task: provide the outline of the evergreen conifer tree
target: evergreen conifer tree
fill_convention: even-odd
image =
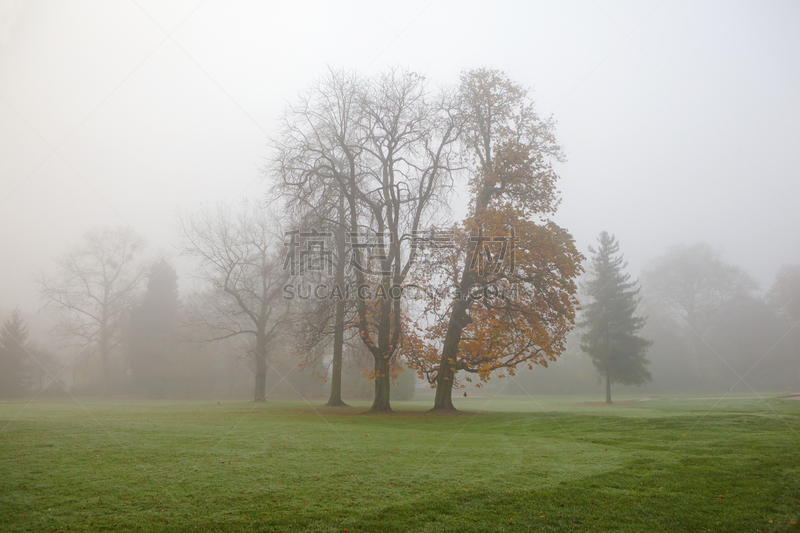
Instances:
[[[637,334],[644,327],[646,319],[636,315],[639,289],[636,281],[630,281],[630,275],[623,271],[628,266],[619,250],[619,244],[615,237],[603,231],[598,238],[599,248],[589,247],[592,257],[591,271],[594,276],[586,285],[586,291],[591,300],[585,307],[584,318],[581,324],[586,330],[581,336],[581,349],[590,356],[599,374],[606,379],[606,403],[611,404],[611,383],[638,384],[653,380],[648,369],[649,362],[645,357],[646,351],[652,343]]]

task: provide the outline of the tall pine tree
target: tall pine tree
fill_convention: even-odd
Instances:
[[[590,356],[600,375],[606,379],[606,403],[611,404],[611,383],[617,383],[639,385],[652,379],[647,367],[650,363],[644,356],[652,342],[639,336],[638,332],[644,327],[646,319],[636,316],[639,289],[636,281],[630,281],[630,275],[623,271],[628,266],[619,250],[619,245],[615,237],[603,231],[598,238],[599,246],[596,250],[589,246],[592,257],[591,269],[594,276],[586,285],[586,291],[591,300],[585,307],[584,318],[580,325],[586,328],[581,337],[581,349]]]

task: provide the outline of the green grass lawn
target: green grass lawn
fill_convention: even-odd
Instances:
[[[453,417],[425,413],[430,402],[395,403],[396,415],[364,415],[367,403],[337,410],[298,402],[235,403],[197,402],[114,402],[84,401],[0,403],[0,531],[457,531],[690,531],[799,531],[800,511],[800,401],[748,398],[664,398],[611,406],[581,404],[590,398],[501,397],[461,399],[458,406],[466,412]]]

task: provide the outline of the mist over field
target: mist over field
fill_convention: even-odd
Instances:
[[[246,2],[129,0],[60,2],[0,0],[0,473],[0,529],[25,531],[69,525],[89,529],[178,530],[194,522],[212,530],[397,531],[575,530],[628,530],[795,531],[800,507],[796,447],[800,368],[800,4],[795,2],[575,1]],[[74,486],[97,462],[99,477]],[[192,441],[176,446],[176,429]]]
[[[551,120],[564,156],[553,161],[562,201],[553,219],[575,237],[578,250],[586,256],[601,230],[617,236],[633,279],[641,279],[650,337],[660,337],[651,352],[655,387],[728,389],[752,366],[761,387],[782,389],[796,385],[798,365],[781,366],[782,334],[794,325],[778,300],[779,273],[800,263],[798,152],[797,34],[798,7],[791,3],[690,6],[679,2],[498,5],[487,19],[479,4],[419,3],[397,8],[368,3],[285,5],[129,2],[60,4],[8,1],[2,4],[0,107],[4,157],[0,163],[0,296],[0,314],[7,319],[16,308],[29,328],[29,340],[52,355],[54,369],[72,360],[64,338],[53,334],[57,319],[45,309],[37,276],[56,274],[57,258],[78,245],[87,232],[101,228],[125,228],[142,240],[138,260],[143,266],[164,257],[175,270],[182,304],[203,291],[193,264],[179,248],[178,212],[191,212],[208,202],[262,201],[277,177],[269,167],[285,111],[311,84],[336,68],[371,76],[399,67],[421,75],[430,90],[456,86],[463,71],[495,67],[526,88],[539,116]],[[676,317],[646,280],[645,270],[684,247],[704,246],[717,263],[740,269],[755,282],[735,297],[752,299],[728,310],[714,331],[683,332],[680,342],[665,322]],[[550,391],[593,372],[574,340],[563,361],[529,379]],[[464,176],[456,177],[441,224],[462,219],[470,200]],[[707,354],[691,361],[684,343],[715,334],[715,339],[693,348]],[[275,212],[276,223],[286,229],[291,222]],[[691,366],[692,381],[676,383]],[[222,363],[212,356],[207,368]]]

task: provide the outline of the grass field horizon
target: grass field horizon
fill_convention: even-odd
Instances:
[[[800,531],[800,402],[786,398],[733,395],[648,397],[621,394],[613,406],[597,405],[597,395],[459,397],[459,416],[431,414],[429,398],[393,403],[394,415],[367,415],[368,401],[349,401],[350,408],[328,408],[320,401],[168,401],[73,399],[0,402],[0,530],[11,531],[611,531]]]

